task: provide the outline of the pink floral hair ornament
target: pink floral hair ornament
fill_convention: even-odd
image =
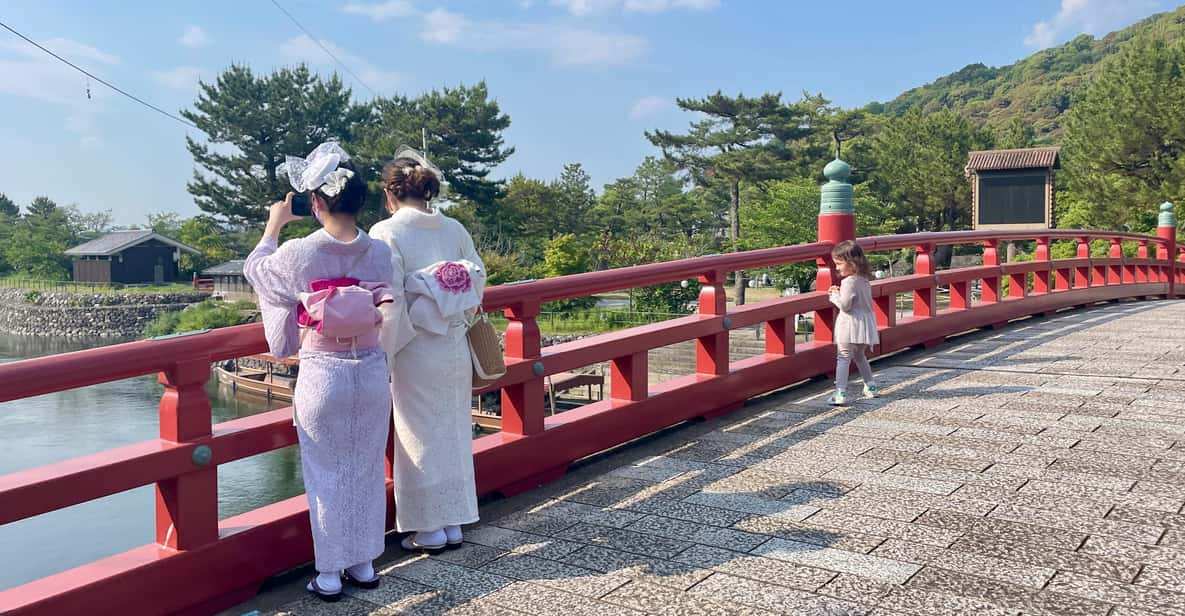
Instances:
[[[466,293],[472,289],[472,281],[469,272],[465,266],[456,262],[446,262],[438,267],[434,275],[438,283],[442,289],[450,293]]]

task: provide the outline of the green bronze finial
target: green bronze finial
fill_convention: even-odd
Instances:
[[[1163,202],[1160,207],[1160,213],[1158,219],[1158,225],[1162,227],[1176,227],[1176,218],[1174,209],[1174,205],[1170,202]]]
[[[851,172],[850,166],[842,160],[836,159],[826,165],[823,172],[828,181],[821,189],[820,214],[836,213],[849,214],[854,213],[853,198],[853,187],[847,182]]]

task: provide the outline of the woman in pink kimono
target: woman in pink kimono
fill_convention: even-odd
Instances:
[[[386,358],[378,342],[382,316],[376,306],[398,300],[391,288],[392,260],[388,245],[373,240],[355,224],[368,194],[365,182],[348,162],[348,155],[334,142],[321,145],[306,159],[289,158],[285,166],[291,185],[311,201],[311,211],[323,228],[307,236],[277,245],[283,225],[300,218],[292,213],[293,194],[272,205],[264,236],[245,262],[244,273],[258,296],[270,352],[281,359],[299,352],[301,369],[293,404],[309,507],[317,575],[307,589],[328,602],[341,598],[342,581],[370,589],[380,583],[371,562],[384,551],[386,505],[384,459],[391,405]]]
[[[461,526],[478,520],[471,433],[472,362],[467,340],[467,319],[480,304],[487,276],[470,235],[460,223],[428,205],[441,191],[440,173],[422,155],[405,147],[383,168],[382,179],[387,206],[392,216],[371,228],[372,237],[391,246],[396,279],[392,286],[402,286],[403,303],[391,307],[392,313],[383,324],[383,345],[390,357],[394,406],[394,472],[397,531],[412,533],[402,541],[404,549],[433,552],[462,544]]]

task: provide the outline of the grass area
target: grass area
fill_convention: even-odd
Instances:
[[[164,285],[129,285],[98,283],[83,283],[61,280],[40,280],[15,277],[2,277],[0,281],[0,288],[7,288],[23,290],[47,292],[61,292],[87,294],[168,294],[193,293],[196,291],[191,284],[176,283]]]
[[[255,308],[255,304],[251,302],[223,302],[208,300],[179,311],[161,313],[146,330],[145,337],[154,337],[238,325],[246,322],[246,312]]]

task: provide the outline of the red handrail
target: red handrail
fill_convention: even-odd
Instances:
[[[479,493],[515,493],[561,475],[570,462],[691,418],[727,412],[755,395],[824,373],[833,365],[834,351],[825,340],[832,310],[825,293],[815,292],[726,309],[723,282],[730,271],[809,261],[830,269],[829,241],[795,246],[682,260],[496,287],[486,291],[485,307],[507,311],[507,376],[496,386],[503,391],[503,431],[473,441]],[[203,386],[215,361],[267,351],[260,324],[132,343],[0,365],[0,402],[157,372],[167,388],[160,404],[161,438],[0,477],[0,525],[145,485],[157,485],[157,543],[1,592],[0,607],[13,614],[210,612],[251,596],[266,577],[310,560],[311,548],[304,497],[293,498],[225,520],[217,520],[217,465],[296,443],[288,408],[214,425]],[[872,283],[881,338],[876,354],[939,341],[950,335],[1027,316],[1113,299],[1185,296],[1185,246],[1152,236],[1096,231],[1045,230],[1030,232],[943,232],[860,238],[866,250],[916,249],[916,273]],[[694,278],[703,282],[698,314],[542,348],[535,318],[542,302]],[[543,377],[602,361],[612,363],[609,398],[549,418],[543,414]],[[652,386],[648,384],[647,351],[688,340],[696,342],[696,368],[689,375]],[[931,253],[936,245],[984,243],[984,265],[935,272]],[[766,353],[729,363],[728,329],[764,324]],[[1037,240],[1037,260],[999,265],[996,251],[1001,241]],[[823,327],[816,342],[795,344],[794,314],[814,313]],[[1050,260],[1049,242],[1065,239],[1078,243],[1075,259]],[[899,293],[914,294],[913,314],[898,318],[895,301]],[[1089,240],[1112,241],[1112,256],[1091,259]],[[1126,259],[1116,247],[1130,240],[1141,244],[1141,255]],[[938,285],[950,286],[950,308],[936,304]],[[973,303],[970,289],[981,281],[982,299]]]

